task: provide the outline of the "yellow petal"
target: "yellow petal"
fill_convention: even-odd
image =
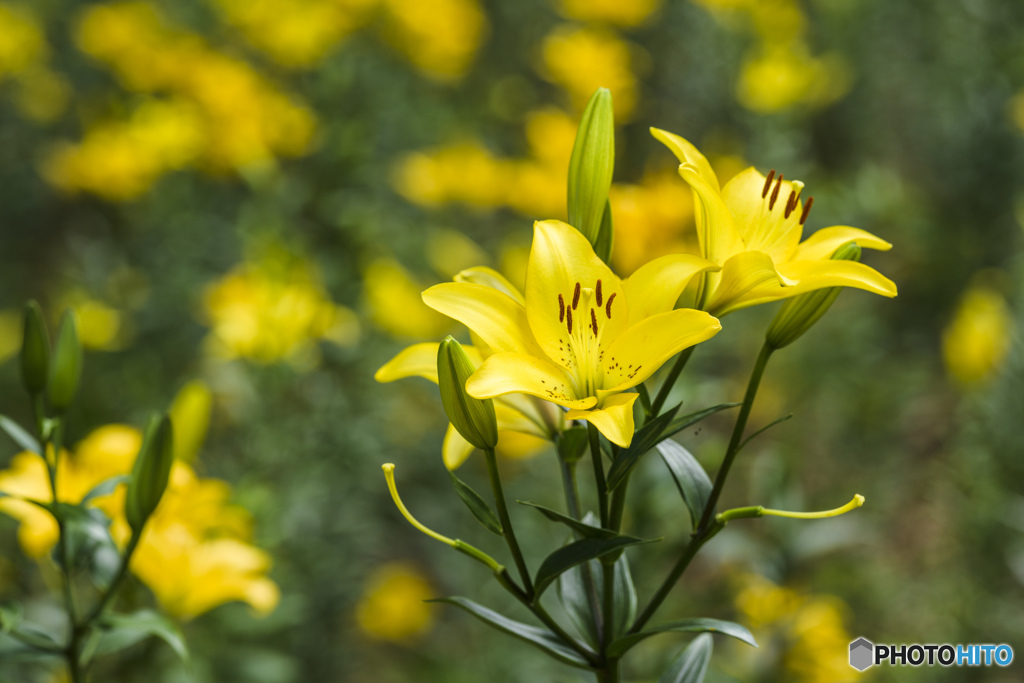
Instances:
[[[444,283],[430,288],[422,293],[423,300],[430,307],[466,325],[495,352],[510,352],[534,354],[540,351],[534,339],[527,321],[526,309],[506,294],[485,285],[466,283]]]
[[[455,470],[470,456],[475,447],[460,435],[453,425],[449,424],[442,445],[442,453],[445,466],[450,470]]]
[[[869,248],[884,251],[891,249],[892,245],[868,232],[857,228],[846,226],[834,226],[821,229],[811,235],[799,245],[792,258],[793,261],[823,260],[830,259],[835,250],[844,244],[853,241],[863,248]]]
[[[722,190],[723,199],[733,218],[734,224],[747,250],[766,252],[777,262],[788,260],[797,247],[802,233],[802,227],[799,222],[803,206],[798,198],[795,207],[786,219],[785,209],[791,193],[797,190],[793,183],[783,180],[773,207],[769,210],[769,201],[778,183],[774,179],[767,196],[763,198],[766,178],[752,166],[733,177]]]
[[[603,388],[597,395],[603,399],[613,392],[619,392],[643,382],[669,359],[682,350],[708,339],[716,334],[721,328],[719,321],[707,313],[691,309],[678,309],[647,318],[628,329],[614,341],[607,351],[602,362]]]
[[[571,225],[553,220],[534,223],[534,237],[527,274],[526,295],[529,324],[546,356],[579,377],[575,366],[575,355],[563,352],[569,345],[568,319],[572,319],[575,326],[590,326],[592,319],[597,321],[604,342],[614,339],[627,325],[628,307],[620,279],[595,254],[588,240]],[[577,306],[573,306],[577,284],[581,292]],[[601,297],[596,296],[599,281]],[[613,296],[614,302],[608,303]]]
[[[558,365],[539,357],[509,353],[499,353],[489,357],[468,380],[466,387],[468,393],[475,398],[491,398],[512,393],[523,393],[539,397],[566,407],[586,409],[596,405],[596,397],[580,397],[573,385],[573,379]]]
[[[509,395],[495,400],[494,405],[498,431],[511,431],[545,438],[549,437],[546,429],[529,415],[518,409],[505,400],[513,397],[524,400],[532,400],[532,398],[523,396]]]
[[[465,282],[489,286],[508,295],[522,305],[526,304],[525,298],[518,288],[496,270],[481,266],[463,270],[455,275],[453,279],[457,282]]]
[[[762,252],[753,251],[736,254],[724,264],[717,289],[712,294],[712,298],[706,310],[719,317],[743,308],[784,297],[783,287],[795,285],[797,281],[783,276],[777,269],[771,258]]]
[[[830,260],[796,261],[779,266],[779,273],[798,281],[796,285],[785,289],[779,299],[827,287],[853,287],[892,298],[897,295],[896,284],[869,266],[856,261]]]
[[[679,174],[692,188],[694,196],[695,220],[698,239],[703,256],[717,265],[724,265],[727,260],[734,255],[743,252],[745,248],[734,225],[732,217],[719,192],[708,184],[698,173],[695,166],[684,164],[679,167]],[[710,293],[715,290],[722,276],[721,272],[712,272],[705,275],[705,288],[701,298],[705,301]]]
[[[717,177],[707,159],[692,143],[677,135],[661,129],[650,127],[650,131],[653,136],[668,147],[682,164],[686,163],[694,165],[703,179],[715,192],[719,192],[720,186]]]
[[[673,254],[658,258],[645,264],[623,282],[623,287],[629,307],[629,318],[628,322],[630,326],[647,317],[673,309],[680,295],[689,283],[693,276],[706,270],[719,270],[718,265],[697,256],[688,254]]]
[[[580,410],[576,409],[568,411],[566,418],[572,420],[584,420],[590,422],[610,441],[622,447],[629,447],[634,431],[633,404],[639,395],[635,393],[619,393],[606,398],[602,407],[589,410]]]
[[[415,376],[422,377],[437,384],[437,363],[438,343],[421,343],[409,346],[400,352],[377,371],[374,376],[376,381],[384,383]],[[477,368],[483,362],[478,351],[473,346],[463,345],[463,349]]]

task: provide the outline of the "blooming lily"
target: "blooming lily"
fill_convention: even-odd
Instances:
[[[785,181],[781,173],[776,177],[773,171],[766,177],[751,167],[740,173],[721,188],[708,160],[687,140],[663,130],[651,128],[652,135],[667,146],[681,162],[679,173],[690,186],[694,195],[696,226],[701,255],[720,267],[720,271],[706,273],[698,297],[698,307],[718,316],[751,306],[787,298],[826,287],[850,286],[890,297],[897,294],[895,283],[871,268],[856,261],[830,260],[836,249],[850,241],[867,248],[889,250],[891,244],[861,229],[845,226],[823,227],[801,243],[802,231],[813,202],[813,196],[804,203],[801,196],[804,185],[801,181]]]
[[[632,404],[639,395],[625,392],[646,380],[667,360],[684,349],[708,339],[722,329],[717,319],[705,312],[688,309],[673,310],[678,297],[693,276],[716,266],[703,258],[684,254],[666,256],[648,263],[623,282],[596,255],[588,240],[570,225],[559,221],[537,221],[527,271],[525,298],[521,301],[494,288],[470,282],[445,283],[426,290],[422,296],[426,304],[466,325],[492,352],[466,384],[468,393],[477,398],[505,397],[511,394],[527,394],[568,408],[565,419],[590,421],[609,441],[628,447],[634,431]]]

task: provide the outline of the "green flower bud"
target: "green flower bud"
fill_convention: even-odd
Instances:
[[[79,340],[75,318],[72,311],[66,310],[61,318],[49,376],[47,398],[52,409],[59,412],[65,410],[71,403],[77,392],[80,381],[82,366],[82,348]]]
[[[486,449],[493,449],[498,442],[496,419],[492,400],[488,399],[483,400],[474,398],[465,391],[465,384],[476,369],[466,353],[458,342],[449,335],[439,346],[437,361],[438,381],[443,405],[449,420],[462,437],[477,448]]]
[[[582,115],[570,160],[568,175],[568,221],[587,238],[601,257],[607,260],[607,256],[601,252],[610,252],[612,227],[608,199],[614,167],[614,124],[611,92],[605,88],[599,88],[591,98]]]
[[[780,349],[794,342],[815,324],[829,309],[844,287],[831,287],[813,291],[790,298],[780,308],[768,329],[766,336],[766,343],[773,350]],[[862,249],[854,242],[850,242],[836,249],[831,259],[859,261]]]
[[[23,385],[30,394],[38,394],[46,388],[50,361],[50,345],[48,331],[40,307],[36,301],[31,300],[26,303],[24,311],[24,333],[21,351],[21,365]]]
[[[125,501],[125,512],[128,523],[136,536],[140,533],[144,525],[159,503],[166,489],[174,459],[173,428],[170,416],[164,415],[160,420],[154,415],[151,419],[141,448],[133,467]]]

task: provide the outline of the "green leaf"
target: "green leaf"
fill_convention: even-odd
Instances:
[[[46,392],[50,407],[55,411],[62,412],[69,407],[77,392],[81,377],[83,361],[83,353],[77,330],[75,314],[68,308],[63,314],[58,328],[56,341],[49,368],[49,378]]]
[[[747,444],[762,433],[774,426],[790,419],[794,416],[790,413],[779,418],[754,432],[741,443],[737,448],[736,453],[743,449]]]
[[[757,648],[757,643],[747,629],[739,624],[722,620],[703,618],[696,618],[670,622],[656,627],[620,638],[609,646],[608,655],[612,657],[620,657],[638,643],[654,635],[667,632],[708,632],[719,633],[733,637]]]
[[[694,639],[690,644],[677,658],[659,679],[658,683],[702,683],[708,668],[713,649],[713,637],[708,634],[702,634]]]
[[[617,536],[610,538],[585,538],[560,548],[548,556],[543,562],[537,573],[535,580],[535,601],[543,592],[558,576],[572,567],[615,551],[633,545],[651,542],[658,539],[647,540],[625,536]]]
[[[0,414],[0,428],[20,446],[26,450],[42,456],[42,447],[36,439],[13,420],[6,416]]]
[[[596,628],[592,609],[595,602],[599,604],[601,596],[594,594],[592,603],[591,592],[595,585],[595,577],[600,576],[601,566],[598,561],[592,560],[573,567],[560,575],[556,587],[556,593],[560,603],[577,630],[588,644],[595,650],[599,647],[600,641]]]
[[[98,585],[103,586],[109,583],[120,562],[120,554],[109,532],[110,520],[98,509],[58,502],[54,510],[63,520],[66,547],[72,570],[80,568],[89,568]],[[63,559],[58,545],[53,552],[53,560],[59,566],[63,566]]]
[[[663,433],[669,426],[682,404],[677,405],[649,421],[635,434],[629,447],[621,451],[609,470],[607,477],[607,490],[611,491],[618,487],[628,476],[633,469],[639,462],[640,458],[664,438]]]
[[[510,619],[471,600],[460,596],[454,596],[430,601],[452,604],[468,612],[490,626],[538,647],[554,658],[572,666],[587,669],[591,668],[589,663],[574,649],[559,637],[547,630],[529,625]]]
[[[584,454],[589,442],[588,433],[586,427],[581,426],[577,426],[562,432],[558,440],[557,445],[559,455],[566,463],[573,463],[578,461]]]
[[[102,482],[91,489],[83,498],[80,504],[84,505],[94,499],[100,497],[108,495],[114,492],[118,485],[127,483],[131,478],[127,475],[117,475]]]
[[[690,514],[693,529],[695,530],[703,514],[713,487],[711,480],[701,465],[687,449],[671,439],[666,439],[657,446],[658,451],[670,471]]]
[[[725,403],[675,418],[662,435],[662,438],[668,438],[687,428],[711,415],[724,410],[740,406],[743,403]]]
[[[503,535],[503,530],[499,519],[479,494],[457,476],[453,471],[449,470],[449,475],[455,490],[474,516],[483,526],[496,535]]]
[[[0,606],[0,633],[8,633],[16,629],[23,619],[23,611],[20,604],[15,603],[8,607],[4,607]]]
[[[613,627],[613,638],[617,637],[626,631],[635,618],[638,606],[638,599],[626,555],[623,553],[618,559],[614,566],[613,598],[614,615],[615,619]]]
[[[0,634],[4,634],[21,644],[29,648],[35,653],[44,652],[52,654],[62,652],[63,649],[53,636],[39,627],[23,622],[23,612],[21,606],[16,603],[8,607],[0,607]],[[0,657],[1,662],[4,657]]]
[[[600,259],[606,263],[610,263],[610,259],[613,246],[614,236],[614,231],[610,201],[607,199],[604,209],[600,226],[594,248],[596,254]]]
[[[606,539],[610,538],[621,537],[621,535],[611,530],[602,528],[599,526],[589,524],[585,521],[581,521],[569,516],[539,504],[527,501],[516,501],[520,504],[525,505],[536,509],[550,520],[564,524],[572,529],[576,533],[585,538],[602,538]]]
[[[156,637],[166,642],[184,662],[189,663],[190,659],[187,643],[178,625],[166,617],[153,610],[143,610],[130,614],[107,614],[98,623],[102,632],[92,655],[97,656],[123,650],[149,637]]]

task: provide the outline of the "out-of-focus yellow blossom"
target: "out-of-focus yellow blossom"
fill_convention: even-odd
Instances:
[[[394,562],[378,567],[365,586],[363,596],[356,608],[356,619],[361,631],[370,638],[398,642],[405,642],[425,633],[433,624],[433,605],[425,601],[435,597],[431,584],[416,568],[405,563]]]
[[[487,19],[476,0],[433,0],[426,2],[419,0],[382,0],[387,12],[387,32],[392,43],[425,75],[441,81],[455,80],[466,72],[488,31]]]
[[[372,16],[371,12],[380,0],[216,0],[215,5],[227,22],[239,28],[250,43],[283,66],[291,68],[309,68],[320,62],[331,49],[365,24]]]
[[[37,20],[22,6],[4,3],[0,7],[0,79],[7,75],[16,74],[47,58],[49,51],[44,34]]]
[[[201,114],[193,104],[179,99],[165,101],[147,100],[137,107],[128,119],[120,122],[102,122],[89,129],[84,139],[76,144],[65,143],[54,148],[43,164],[42,171],[45,178],[60,189],[70,192],[78,190],[87,191],[112,200],[121,201],[132,199],[142,194],[164,173],[184,167],[198,158],[206,142],[206,133]]]
[[[953,319],[943,333],[943,355],[947,369],[954,378],[966,386],[979,385],[1000,371],[1010,349],[1013,326],[1011,314],[1003,296],[995,287],[979,282],[968,288],[959,303]]]
[[[381,258],[370,263],[364,272],[364,296],[371,318],[376,325],[393,336],[412,339],[438,337],[451,326],[447,319],[425,305],[420,296],[423,287],[413,279],[409,272],[393,259]]]
[[[224,359],[245,358],[266,364],[289,360],[308,368],[304,360],[316,354],[316,342],[326,339],[344,346],[352,346],[359,338],[359,324],[355,313],[346,307],[334,304],[322,285],[319,274],[314,265],[302,259],[288,255],[273,253],[260,259],[241,264],[207,289],[204,298],[204,310],[212,328],[208,344],[214,356]]]
[[[265,576],[271,561],[267,554],[249,544],[252,524],[245,509],[227,503],[231,488],[223,481],[198,478],[187,463],[175,461],[167,491],[146,526],[131,563],[131,571],[151,589],[166,612],[186,620],[228,601],[245,601],[263,614],[275,608],[279,598],[277,585]],[[58,501],[77,504],[93,487],[114,476],[129,474],[142,441],[142,432],[125,425],[109,425],[95,430],[82,441],[73,453],[64,452],[58,462]],[[20,521],[19,540],[27,555],[38,558],[47,554],[58,540],[57,524],[48,513],[27,502],[13,498],[1,498],[0,510]],[[0,491],[47,502],[52,500],[46,466],[38,455],[24,451],[13,458],[8,469],[0,472]],[[117,544],[124,546],[132,533],[124,516],[124,486],[120,486],[111,494],[95,498],[92,504],[111,518],[111,534]]]
[[[125,347],[131,336],[130,322],[126,313],[91,297],[83,291],[77,290],[68,293],[63,297],[59,309],[69,308],[74,310],[78,324],[78,332],[80,341],[85,348],[101,351],[114,351]]]
[[[426,248],[428,260],[433,268],[441,275],[449,278],[461,271],[487,261],[487,255],[477,244],[460,232],[450,229],[434,230],[428,238]]]
[[[63,77],[44,66],[36,66],[19,74],[15,96],[15,102],[20,112],[30,119],[40,123],[48,123],[54,121],[66,110],[71,94],[71,86]]]
[[[23,328],[23,314],[21,310],[0,310],[0,363],[4,362],[19,352],[22,344]]]
[[[844,62],[835,55],[812,57],[803,43],[767,45],[753,52],[745,59],[737,86],[737,96],[741,104],[754,111],[769,113],[785,109],[799,103],[820,106],[837,100],[848,91],[850,83],[848,70]]]
[[[635,0],[631,2],[623,2],[619,0],[559,0],[559,11],[568,18],[586,22],[601,22],[631,27],[640,25],[652,15],[662,5],[661,0]]]
[[[1020,92],[1011,99],[1009,106],[1009,111],[1011,119],[1021,131],[1024,131],[1024,92]]]
[[[781,651],[781,659],[767,665],[778,669],[779,679],[794,683],[842,683],[857,679],[857,672],[849,667],[847,653],[851,637],[844,626],[843,617],[847,608],[843,602],[834,596],[807,594],[777,585],[764,577],[750,576],[744,579],[744,587],[735,598],[735,605],[754,632],[759,642],[779,641],[779,649],[767,648],[746,654],[750,658],[757,658],[761,652]]]
[[[209,426],[213,403],[213,395],[205,383],[195,380],[185,385],[178,393],[173,402],[169,412],[174,428],[174,459],[189,463],[195,460]]]
[[[649,174],[637,185],[617,184],[612,186],[610,196],[616,231],[612,256],[616,271],[626,276],[647,262],[666,254],[682,252],[698,254],[699,248],[692,225],[693,206],[690,192],[679,184],[675,172]]]
[[[594,91],[600,87],[606,87],[612,92],[615,117],[618,123],[628,120],[635,107],[637,98],[637,81],[633,73],[630,47],[612,33],[601,29],[586,27],[564,26],[557,29],[545,39],[542,49],[543,62],[549,79],[565,89],[570,95],[576,110],[582,111]]]

